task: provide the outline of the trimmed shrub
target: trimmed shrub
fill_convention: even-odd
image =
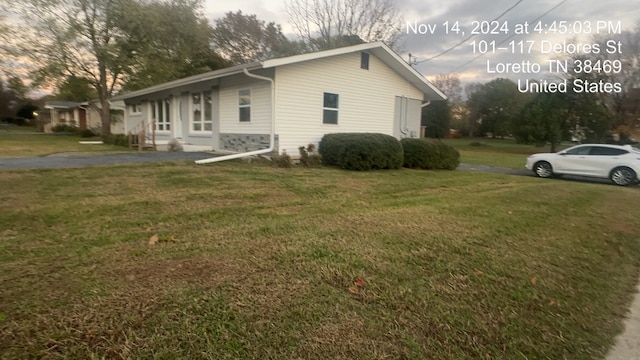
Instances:
[[[403,161],[403,149],[399,142],[395,137],[388,135],[376,133],[336,133],[324,135],[319,144],[319,152],[325,165],[332,165],[340,167],[344,169],[353,170],[392,169],[396,169],[402,167]]]
[[[94,132],[92,130],[88,129],[83,129],[85,130],[81,130],[79,134],[80,134],[80,136],[85,138],[94,137],[96,136]]]
[[[452,147],[439,141],[429,141],[424,139],[410,138],[405,138],[400,141],[404,151],[404,167],[422,169],[430,169],[453,170],[457,168],[459,164],[459,160],[460,156],[458,151]]]
[[[101,134],[101,137],[104,144],[110,144],[112,145],[128,147],[129,145],[127,135],[121,134]]]
[[[77,133],[77,129],[74,127],[70,125],[66,124],[57,124],[51,128],[51,131],[55,133],[70,133],[74,134]]]

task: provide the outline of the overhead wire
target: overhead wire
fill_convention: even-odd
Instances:
[[[541,15],[534,19],[529,21],[529,23],[534,23],[550,13],[551,12],[569,0],[563,0],[551,8]],[[473,62],[484,55],[486,53],[482,53],[477,56],[457,67],[453,70],[448,73],[449,74],[450,74],[454,73],[462,68],[467,65]],[[495,45],[497,47],[515,36],[517,34],[512,34]]]
[[[463,44],[467,41],[472,38],[478,34],[471,34],[471,35],[464,39],[458,43],[436,55],[424,60],[414,62],[414,64],[417,64],[426,62],[432,60],[441,56],[449,52],[454,49]],[[499,15],[495,18],[489,21],[496,21],[509,12],[522,2],[525,0],[518,0],[516,3],[504,11]]]

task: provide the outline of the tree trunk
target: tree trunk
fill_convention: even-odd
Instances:
[[[101,110],[100,115],[101,113],[102,133],[103,135],[107,135],[111,134],[111,129],[110,122],[111,124],[110,109],[110,104],[108,100],[104,99],[105,100],[101,100]]]

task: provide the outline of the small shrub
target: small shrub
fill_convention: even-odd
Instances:
[[[409,138],[401,139],[401,143],[404,150],[404,167],[410,168],[427,169],[453,170],[457,168],[459,164],[459,152],[452,147],[439,141],[430,141],[423,139]]]
[[[110,144],[112,145],[128,147],[128,139],[126,135],[122,134],[102,134],[101,137],[104,144]]]
[[[74,127],[70,125],[66,124],[57,124],[51,128],[51,131],[55,133],[76,133],[77,129]]]
[[[354,170],[391,169],[396,169],[401,167],[403,163],[403,149],[398,140],[394,137],[389,135],[377,133],[336,133],[324,135],[320,142],[319,147],[319,152],[322,158],[322,162],[327,165],[334,165],[345,169]]]
[[[299,147],[300,159],[300,165],[307,168],[312,167],[317,167],[321,165],[321,156],[315,153],[315,144],[309,143],[307,147],[301,146]]]
[[[96,135],[92,130],[88,129],[85,129],[79,132],[80,136],[84,138],[95,137]]]
[[[183,151],[183,147],[177,139],[171,139],[168,144],[168,150],[172,152],[176,152]]]
[[[293,162],[291,157],[283,150],[282,154],[278,155],[278,154],[271,156],[271,158],[273,166],[278,167],[285,168],[289,168],[293,166]]]

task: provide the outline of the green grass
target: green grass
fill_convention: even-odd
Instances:
[[[4,131],[0,130],[0,158],[5,157],[21,157],[44,156],[56,153],[69,152],[75,152],[79,154],[98,154],[113,153],[129,151],[126,147],[101,144],[80,144],[79,141],[91,141],[102,140],[99,138],[85,138],[75,135],[45,134],[44,133],[38,134],[28,133],[24,131]]]
[[[549,152],[550,146],[540,147],[529,145],[516,144],[514,140],[500,139],[478,138],[463,138],[461,139],[446,139],[442,141],[457,149],[461,155],[461,162],[471,164],[479,164],[491,166],[519,169],[524,169],[526,157],[534,153]],[[571,146],[572,144],[567,143],[558,147],[558,150]]]
[[[0,221],[0,358],[278,358],[342,358],[365,359],[399,358],[476,359],[601,359],[621,328],[621,319],[629,305],[639,272],[638,216],[636,206],[640,201],[638,189],[595,184],[547,181],[534,178],[460,171],[448,172],[403,170],[367,172],[349,172],[332,169],[278,169],[254,163],[229,162],[206,166],[181,163],[74,169],[0,172],[2,210]],[[159,241],[152,246],[148,240],[157,233]]]

